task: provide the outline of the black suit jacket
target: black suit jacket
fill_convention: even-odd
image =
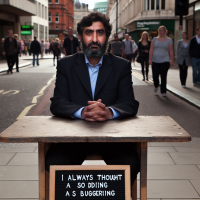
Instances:
[[[85,62],[85,58],[83,53],[77,53],[75,55],[63,58],[58,61],[57,70],[57,76],[55,85],[56,85],[53,98],[51,98],[52,103],[50,109],[53,115],[62,117],[71,118],[72,114],[83,106],[88,106],[87,102],[92,99],[91,85],[89,75],[88,68]],[[139,102],[135,100],[133,90],[132,84],[131,69],[131,64],[126,60],[108,53],[109,54],[104,55],[102,66],[100,67],[96,85],[94,100],[102,99],[102,103],[103,103],[107,106],[109,106],[120,112],[122,118],[136,115],[139,107]]]
[[[31,52],[35,54],[37,54],[41,53],[41,48],[40,43],[36,40],[35,40],[31,42]]]

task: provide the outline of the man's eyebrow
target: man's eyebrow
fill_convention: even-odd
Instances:
[[[91,31],[94,32],[94,30],[92,29],[86,29],[85,32],[87,31]],[[98,29],[95,31],[104,31],[104,29],[100,28],[102,29]]]

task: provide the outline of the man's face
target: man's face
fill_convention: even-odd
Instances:
[[[8,34],[9,38],[12,38],[13,36],[13,32],[11,30]]]
[[[127,34],[126,33],[125,38],[128,42],[129,38],[129,35]]]
[[[93,22],[93,24],[89,27],[85,27],[83,31],[83,35],[81,37],[79,34],[79,37],[82,42],[83,50],[84,54],[88,57],[100,57],[105,53],[107,45],[107,41],[106,32],[104,26],[102,22]]]
[[[115,41],[118,41],[119,39],[117,35],[115,38]]]
[[[69,29],[68,34],[68,35],[70,38],[73,34],[73,30]]]
[[[4,42],[4,38],[2,38],[2,44]]]

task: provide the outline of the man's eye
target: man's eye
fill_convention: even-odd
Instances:
[[[92,31],[86,31],[87,36],[88,35],[91,35],[92,33]]]
[[[98,33],[97,31],[98,35],[103,35],[104,33],[104,31],[98,31]]]

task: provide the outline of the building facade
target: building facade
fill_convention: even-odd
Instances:
[[[147,31],[150,35],[150,39],[158,35],[158,30],[159,26],[163,25],[167,27],[168,33],[168,37],[172,38],[174,45],[174,49],[176,49],[176,45],[179,39],[179,17],[175,15],[175,0],[118,0],[118,16],[116,17],[116,2],[114,3],[112,7],[109,11],[109,15],[111,23],[113,27],[112,33],[112,37],[117,32],[119,38],[124,38],[126,32],[128,32],[137,43],[140,38],[143,31]],[[188,32],[192,32],[187,28],[190,24],[191,16],[194,16],[191,8],[188,16],[184,16],[183,21],[183,30],[188,30]],[[116,18],[119,19],[117,21],[118,29],[116,32]],[[190,3],[195,1],[194,0],[190,0]],[[190,39],[192,35],[188,37]]]
[[[107,10],[108,6],[108,2],[106,1],[102,2],[96,2],[94,5],[94,11],[101,12],[106,15]]]
[[[45,41],[49,38],[48,34],[49,35],[48,31],[49,27],[48,22],[48,1],[46,0],[35,0],[36,8],[36,16],[24,17],[20,17],[20,21],[21,25],[32,25],[34,28],[31,35],[21,35],[21,39],[23,40],[24,39],[28,40],[31,39],[33,40],[35,35],[36,36],[38,37],[38,40],[44,39]]]
[[[80,1],[79,0],[75,0],[74,5],[74,34],[77,38],[77,25],[80,20],[85,16],[86,16],[91,12],[88,9],[88,4],[80,3]]]
[[[21,28],[20,17],[23,16],[32,16],[36,15],[36,2],[33,0],[22,0],[14,1],[4,0],[0,0],[0,39],[3,38],[5,38],[8,34],[8,30],[13,30],[13,32],[19,35],[20,38],[21,36]],[[2,59],[2,53],[0,48],[0,59]]]
[[[60,40],[64,40],[64,39],[68,34],[68,29],[70,26],[73,30],[74,28],[74,1],[72,0],[48,0],[49,4],[49,37],[50,41],[52,39],[59,38]]]

